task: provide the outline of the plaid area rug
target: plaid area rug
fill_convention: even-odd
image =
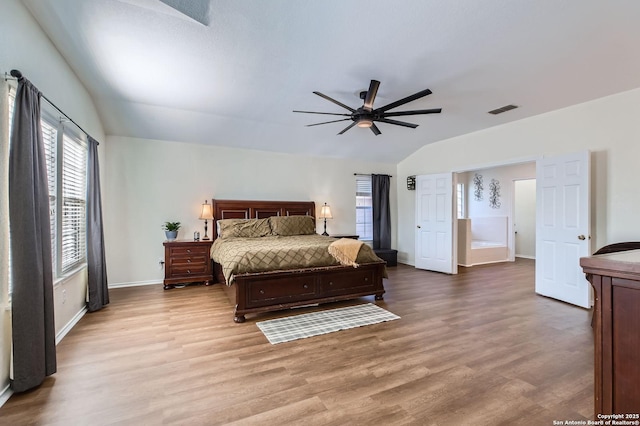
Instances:
[[[309,337],[362,326],[399,319],[400,317],[374,304],[369,303],[355,306],[328,310],[264,321],[255,323],[267,338],[271,344],[276,344]]]

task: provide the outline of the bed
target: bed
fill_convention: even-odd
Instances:
[[[267,270],[261,269],[257,272],[230,271],[230,267],[221,265],[216,260],[223,261],[219,252],[214,255],[215,249],[229,238],[223,231],[219,242],[220,223],[231,222],[226,219],[263,219],[283,223],[280,218],[294,216],[306,216],[313,224],[313,233],[315,233],[315,202],[281,201],[222,200],[212,199],[215,221],[212,232],[213,245],[211,250],[215,278],[221,283],[234,309],[234,321],[238,323],[244,322],[247,314],[255,314],[303,306],[358,298],[373,295],[376,300],[382,300],[384,292],[383,280],[386,275],[385,262],[374,254],[372,258],[365,257],[366,261],[362,261],[358,253],[358,267],[340,264],[334,261],[326,265],[311,264],[307,266],[290,269],[280,266]],[[261,221],[251,221],[256,235],[261,235]],[[266,244],[269,238],[278,239],[265,232],[264,238],[253,238],[261,244]],[[241,246],[245,243],[241,235],[234,245]],[[338,240],[315,235],[313,238],[334,241]],[[368,248],[362,252],[373,251]]]

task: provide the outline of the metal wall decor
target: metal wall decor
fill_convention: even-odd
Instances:
[[[408,176],[407,179],[407,189],[410,190],[415,190],[416,188],[416,176],[414,175],[412,176]]]
[[[483,199],[483,177],[480,173],[475,173],[473,180],[474,190],[474,197],[476,201],[482,201]]]
[[[489,187],[489,204],[491,208],[497,209],[501,207],[500,198],[500,185],[499,181],[495,179],[491,179]]]

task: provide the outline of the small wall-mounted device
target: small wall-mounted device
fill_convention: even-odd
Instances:
[[[415,190],[416,188],[416,176],[414,175],[412,176],[408,176],[407,179],[407,189],[410,190]]]

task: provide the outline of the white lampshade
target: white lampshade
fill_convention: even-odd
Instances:
[[[321,208],[319,216],[319,218],[324,219],[333,219],[330,206],[325,203]]]
[[[214,219],[213,214],[212,205],[209,205],[207,201],[205,199],[205,204],[202,204],[202,209],[201,214],[199,218],[201,220],[212,220]]]

